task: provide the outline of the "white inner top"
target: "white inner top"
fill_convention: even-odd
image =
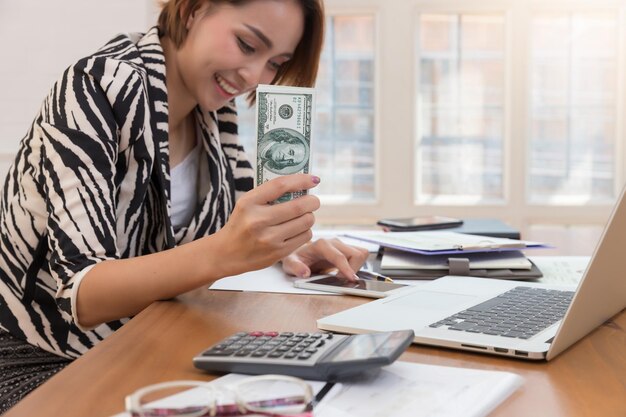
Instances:
[[[183,161],[171,169],[170,175],[171,179],[171,219],[174,229],[179,229],[184,226],[187,226],[193,215],[197,204],[197,193],[198,169],[201,145],[199,140],[194,149],[187,155]]]

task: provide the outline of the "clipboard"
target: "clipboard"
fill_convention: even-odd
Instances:
[[[420,232],[386,232],[363,234],[346,234],[347,237],[403,251],[418,253],[424,255],[459,254],[483,252],[491,252],[545,248],[551,247],[539,242],[535,242],[503,238],[498,238],[445,231],[422,231]]]

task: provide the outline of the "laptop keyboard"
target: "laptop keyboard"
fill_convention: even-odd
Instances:
[[[446,326],[449,330],[453,330],[524,339],[528,339],[562,319],[574,295],[574,291],[564,291],[520,286],[512,289],[496,297],[434,323],[429,326],[435,328]]]

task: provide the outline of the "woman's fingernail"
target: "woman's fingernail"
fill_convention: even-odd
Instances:
[[[353,277],[354,280],[357,281],[360,279],[358,275],[356,274],[354,274]]]
[[[316,176],[312,176],[312,180],[314,184],[319,184],[321,180],[320,179],[320,178]]]

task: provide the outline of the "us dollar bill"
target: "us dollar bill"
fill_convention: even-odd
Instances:
[[[315,95],[315,90],[310,88],[268,85],[259,85],[256,91],[256,186],[280,176],[301,173],[309,173],[311,164],[311,140],[312,136]],[[308,191],[301,191],[284,194],[276,202],[288,201],[304,195]]]

